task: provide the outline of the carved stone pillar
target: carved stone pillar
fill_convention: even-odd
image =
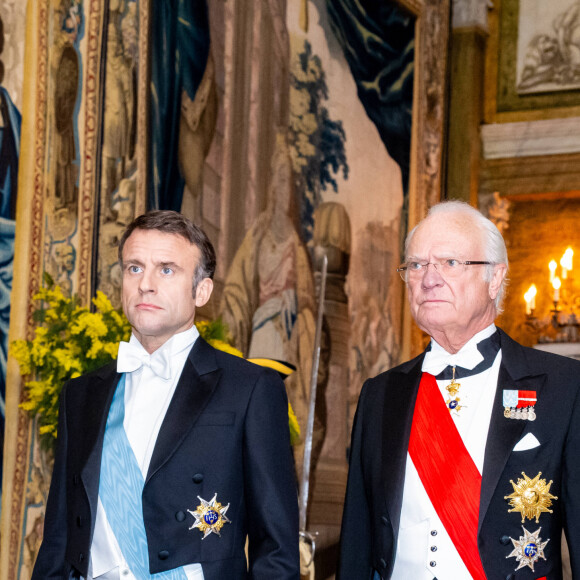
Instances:
[[[452,24],[450,62],[450,92],[449,129],[447,161],[446,197],[464,200],[477,207],[477,201],[480,159],[480,147],[479,128],[482,120],[483,108],[483,90],[485,51],[487,32],[487,0],[454,0],[452,6]]]

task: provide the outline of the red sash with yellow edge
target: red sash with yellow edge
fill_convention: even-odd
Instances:
[[[485,580],[486,577],[479,554],[477,543],[477,536],[480,498],[481,476],[462,440],[439,390],[435,377],[427,373],[423,373],[415,406],[409,446],[409,453],[425,489],[439,517],[469,572],[475,580]]]

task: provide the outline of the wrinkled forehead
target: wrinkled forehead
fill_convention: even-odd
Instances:
[[[153,229],[135,229],[127,239],[122,251],[123,261],[134,259],[138,259],[142,261],[145,259],[161,262],[170,262],[187,264],[193,260],[195,264],[199,261],[200,251],[198,247],[190,242],[186,237],[176,233],[165,232]]]
[[[462,214],[437,214],[427,218],[420,223],[411,239],[407,249],[406,257],[426,259],[434,258],[453,257],[461,259],[483,259],[484,253],[483,234],[473,219]]]

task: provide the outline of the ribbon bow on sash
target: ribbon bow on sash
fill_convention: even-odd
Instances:
[[[120,373],[132,372],[137,370],[144,366],[150,367],[154,374],[161,378],[166,380],[171,378],[171,367],[169,354],[166,349],[161,349],[150,355],[141,347],[128,342],[120,341],[117,362],[117,372]]]

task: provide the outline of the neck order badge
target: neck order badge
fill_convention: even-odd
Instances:
[[[450,412],[454,411],[458,413],[463,406],[459,404],[460,399],[457,395],[461,384],[455,381],[455,365],[453,368],[453,376],[450,384],[445,387],[450,396],[445,402]]]

